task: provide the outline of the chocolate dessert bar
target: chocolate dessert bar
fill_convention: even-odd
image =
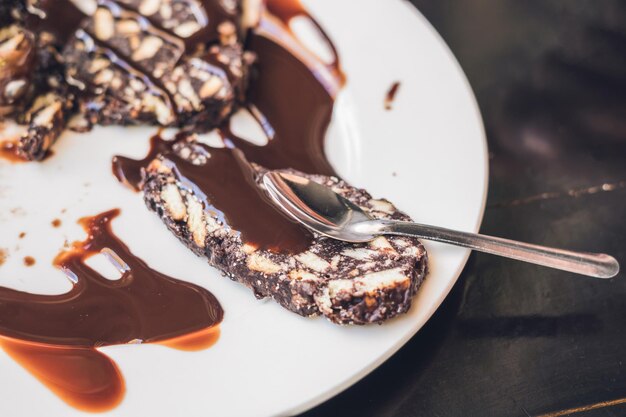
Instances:
[[[26,160],[40,160],[66,126],[70,116],[78,112],[82,115],[80,130],[87,129],[96,124],[109,125],[153,124],[178,127],[193,131],[207,131],[220,125],[244,98],[251,55],[243,51],[242,1],[196,0],[99,0],[95,11],[85,14],[89,8],[80,9],[70,0],[13,0],[0,5],[0,117],[14,117],[29,128],[17,144],[17,153]],[[43,112],[42,103],[50,106]]]
[[[17,153],[25,160],[42,160],[48,153],[50,148],[65,128],[68,116],[71,112],[73,104],[72,100],[68,96],[59,94],[54,92],[50,92],[46,94],[38,96],[23,118],[28,125],[27,131],[19,138]]]
[[[27,160],[39,160],[43,158],[60,133],[64,130],[68,118],[73,108],[73,97],[63,83],[63,69],[59,61],[59,52],[47,36],[38,36],[14,21],[12,24],[0,30],[0,117],[14,116],[19,122],[28,126],[16,143],[16,149],[19,156]]]
[[[117,2],[101,0],[93,16],[88,17],[69,40],[63,52],[67,81],[80,92],[81,111],[92,124],[158,124],[164,126],[175,126],[197,131],[206,131],[219,125],[234,109],[238,98],[243,95],[246,77],[246,65],[238,23],[239,9],[236,2],[205,1],[200,9],[200,2],[175,0],[122,0]],[[234,4],[228,10],[223,4]]]
[[[286,308],[303,316],[322,315],[338,324],[356,324],[379,323],[405,312],[409,309],[413,297],[425,276],[427,258],[425,249],[417,239],[401,237],[380,237],[367,244],[353,244],[334,240],[312,233],[308,244],[294,253],[263,248],[242,238],[247,230],[239,230],[228,223],[237,207],[214,206],[206,186],[218,171],[212,172],[211,164],[230,158],[229,153],[237,150],[210,148],[187,140],[174,145],[171,153],[165,152],[153,160],[144,171],[142,190],[147,207],[159,215],[168,228],[197,255],[204,257],[225,275],[251,288],[258,298],[270,297]],[[383,219],[411,220],[387,201],[374,199],[364,190],[355,188],[334,177],[302,174],[292,170],[285,170],[308,178],[332,188],[376,218]],[[238,163],[220,166],[219,170],[225,178],[238,175],[237,169],[249,169]],[[252,163],[249,168],[257,189],[262,189],[261,178],[265,170]],[[266,230],[271,231],[289,226],[289,220],[284,219]],[[261,223],[270,221],[266,213],[252,220]],[[247,192],[242,186],[227,192],[234,194]],[[191,182],[200,177],[206,178],[203,183]],[[250,204],[249,200],[242,198],[242,204]]]

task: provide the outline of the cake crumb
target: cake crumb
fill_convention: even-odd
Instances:
[[[33,266],[36,262],[35,258],[34,258],[30,256],[26,256],[25,258],[24,256],[24,264],[28,267]]]

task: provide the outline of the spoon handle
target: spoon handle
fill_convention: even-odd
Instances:
[[[615,258],[606,254],[584,253],[553,248],[484,235],[451,230],[444,228],[408,222],[386,221],[380,221],[380,234],[402,235],[446,243],[496,255],[576,273],[598,278],[611,278],[619,273],[619,265]]]

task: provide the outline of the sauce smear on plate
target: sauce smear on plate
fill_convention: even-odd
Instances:
[[[217,299],[206,289],[172,278],[150,268],[145,262],[133,255],[125,244],[112,233],[111,222],[119,214],[119,210],[112,210],[93,217],[79,220],[88,236],[85,241],[73,243],[71,248],[57,256],[53,264],[65,273],[73,286],[69,292],[59,295],[38,295],[0,287],[0,344],[8,354],[20,363],[49,388],[74,407],[85,410],[100,411],[112,408],[120,402],[124,392],[124,384],[121,374],[114,363],[95,348],[102,346],[131,343],[161,343],[174,348],[190,350],[187,346],[209,347],[219,336],[218,326],[223,317],[223,311]],[[86,264],[87,259],[98,254],[104,254],[118,270],[121,276],[117,281],[106,278]]]

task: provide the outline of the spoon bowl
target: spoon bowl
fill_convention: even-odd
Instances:
[[[300,176],[285,173],[267,172],[263,179],[265,187],[275,203],[286,213],[309,228],[323,235],[339,240],[351,242],[369,242],[378,236],[370,223],[375,220],[363,211],[360,207],[336,193],[332,189]]]

